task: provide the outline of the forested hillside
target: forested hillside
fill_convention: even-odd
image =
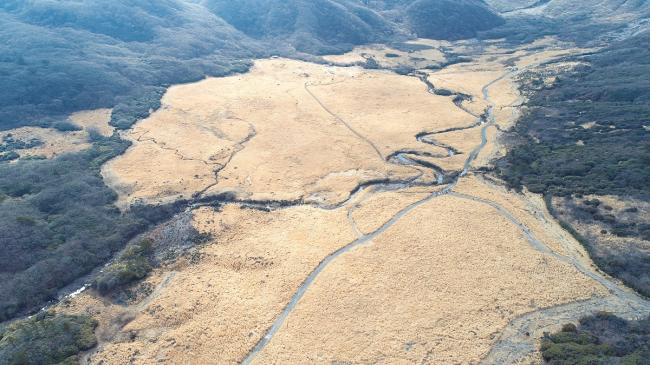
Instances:
[[[206,6],[238,30],[255,39],[272,39],[288,43],[300,51],[317,54],[341,52],[355,45],[374,42],[389,41],[400,33],[396,26],[374,11],[358,3],[347,1],[315,0],[311,1],[289,0],[270,0],[266,1],[254,0],[233,1],[225,0],[206,0]]]
[[[646,29],[650,15],[650,2],[646,0],[588,0],[582,1],[578,4],[571,0],[485,0],[488,4],[498,11],[506,20],[505,26],[489,30],[480,36],[484,38],[505,38],[512,41],[524,42],[548,35],[557,36],[565,40],[588,46],[603,46],[618,40],[624,40],[636,35]]]
[[[148,87],[197,80],[207,74],[220,75],[247,68],[245,60],[263,52],[244,36],[201,6],[180,0],[153,1],[147,0],[134,1],[118,0],[109,2],[97,1],[27,1],[3,2],[0,6],[0,83],[4,86],[0,91],[0,129],[8,129],[19,125],[48,123],[49,118],[77,110],[112,106],[146,91]]]
[[[406,16],[410,27],[419,37],[430,38],[459,39],[473,37],[480,31],[486,30],[505,23],[502,19],[490,10],[484,2],[472,0],[417,0],[410,3],[406,9]]]
[[[516,134],[525,138],[513,148],[501,162],[499,172],[511,187],[518,188],[524,186],[535,193],[565,197],[562,208],[568,220],[579,225],[595,225],[600,227],[600,233],[580,237],[598,264],[607,272],[622,279],[628,284],[646,295],[650,295],[650,256],[644,248],[650,239],[650,222],[636,206],[629,207],[624,211],[614,214],[613,208],[595,199],[582,199],[590,195],[603,196],[613,195],[619,198],[646,201],[650,196],[650,86],[650,33],[646,32],[616,44],[587,58],[588,64],[571,73],[560,75],[556,86],[532,91],[528,112],[515,129]],[[611,240],[610,235],[626,239],[627,244],[604,245]]]
[[[0,3],[0,101],[0,130],[22,125],[47,125],[59,116],[77,110],[121,105],[122,110],[131,108],[126,101],[147,94],[153,89],[175,83],[195,81],[207,75],[222,75],[246,70],[249,59],[275,54],[290,55],[300,52],[316,54],[344,52],[359,44],[404,39],[414,32],[419,36],[452,39],[472,36],[477,31],[499,24],[501,20],[480,1],[419,0],[394,2],[387,13],[362,1],[341,0],[289,1],[246,0],[207,0],[203,1],[177,0],[53,1],[45,0],[23,1],[11,0]]]
[[[108,260],[134,236],[155,223],[167,218],[178,209],[171,207],[133,207],[127,214],[123,214],[113,205],[117,195],[104,184],[99,169],[104,162],[123,152],[129,146],[128,142],[115,137],[96,139],[91,149],[79,153],[63,155],[51,160],[22,160],[12,164],[0,164],[0,219],[3,223],[0,227],[0,323],[57,297],[58,290]]]

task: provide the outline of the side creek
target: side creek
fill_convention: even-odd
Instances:
[[[637,318],[650,314],[650,302],[597,269],[590,260],[581,257],[578,250],[566,250],[567,254],[560,254],[535,237],[534,233],[505,208],[495,202],[454,191],[459,181],[471,172],[473,164],[488,143],[488,128],[498,127],[494,111],[496,104],[490,99],[490,88],[499,81],[513,77],[526,70],[537,65],[531,65],[525,68],[510,70],[483,86],[482,98],[488,105],[483,114],[477,115],[466,108],[462,103],[472,98],[465,94],[436,89],[426,74],[417,72],[410,75],[419,79],[431,94],[451,97],[455,106],[476,118],[473,123],[466,126],[435,131],[423,131],[414,136],[418,142],[440,148],[444,153],[435,154],[412,150],[400,150],[384,157],[374,143],[354,129],[351,125],[328,108],[309,88],[315,85],[305,84],[304,88],[315,101],[338,122],[342,124],[361,140],[370,145],[381,159],[389,163],[409,166],[419,171],[417,176],[403,180],[380,179],[363,183],[351,191],[347,200],[333,205],[295,201],[263,201],[239,200],[228,194],[213,196],[204,195],[205,189],[186,202],[186,212],[205,206],[229,204],[268,211],[305,204],[327,210],[347,208],[348,220],[358,238],[325,257],[310,273],[293,294],[290,300],[256,344],[241,361],[240,364],[251,364],[271,341],[312,285],[329,265],[342,255],[358,247],[371,244],[379,236],[412,211],[436,198],[444,195],[488,205],[518,228],[534,249],[548,256],[574,266],[580,272],[607,288],[610,294],[605,297],[597,297],[529,312],[514,319],[504,328],[492,348],[482,359],[483,364],[503,364],[515,362],[534,352],[543,331],[553,326],[604,310],[628,318]],[[424,198],[403,208],[374,231],[364,234],[356,226],[352,214],[359,204],[370,196],[387,191],[400,191],[415,187],[428,187],[435,190]],[[436,141],[436,135],[480,127],[481,142],[468,153],[461,171],[446,171],[421,157],[444,158],[458,155],[463,153],[451,146]],[[561,242],[564,247],[573,247],[576,242]],[[249,141],[256,134],[253,128],[245,142]],[[172,274],[164,279],[165,283],[174,278]],[[84,360],[88,361],[93,351]],[[144,306],[139,305],[137,311]]]
[[[509,71],[484,86],[481,93],[484,100],[489,105],[483,115],[475,115],[461,105],[468,96],[445,91],[446,95],[454,98],[454,104],[464,111],[476,117],[476,122],[469,126],[445,130],[419,133],[415,138],[420,142],[447,149],[447,157],[461,153],[452,147],[436,142],[434,135],[460,130],[481,127],[481,142],[467,156],[461,172],[447,172],[428,162],[417,158],[423,154],[416,151],[398,151],[385,158],[388,162],[432,170],[438,177],[433,181],[422,181],[418,178],[408,181],[381,181],[367,183],[351,192],[350,198],[335,207],[329,206],[319,208],[330,209],[348,206],[348,220],[359,237],[326,257],[308,276],[298,288],[282,311],[275,319],[264,335],[241,362],[241,364],[251,364],[258,354],[267,346],[317,278],[328,266],[340,256],[360,246],[371,244],[372,240],[390,228],[403,217],[422,205],[440,196],[447,195],[460,199],[467,199],[490,206],[520,229],[533,248],[554,258],[572,265],[579,271],[607,288],[611,292],[609,296],[565,304],[528,313],[516,318],[510,322],[490,351],[481,362],[487,364],[498,364],[511,363],[523,358],[535,351],[539,337],[530,334],[540,334],[544,329],[565,321],[575,321],[581,317],[601,310],[605,310],[627,317],[640,317],[650,313],[650,303],[617,281],[599,271],[574,250],[567,256],[555,252],[535,237],[531,230],[515,218],[512,214],[495,202],[454,192],[459,180],[469,173],[474,162],[488,142],[487,131],[492,126],[497,127],[494,112],[495,104],[490,98],[490,87],[505,78],[512,77],[534,65],[523,69]],[[406,207],[397,213],[376,230],[367,234],[361,234],[351,216],[355,205],[374,192],[390,190],[401,190],[416,186],[442,186],[425,198]],[[311,96],[329,113],[342,123],[356,135],[373,146],[381,157],[376,147],[347,123],[328,109],[305,85]],[[411,75],[417,77],[427,86],[428,93],[440,95],[424,74],[416,73]],[[570,242],[562,242],[565,246],[575,244]]]

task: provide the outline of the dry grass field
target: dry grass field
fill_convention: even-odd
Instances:
[[[83,357],[86,363],[325,364],[476,364],[486,357],[505,329],[523,315],[581,300],[608,297],[612,291],[609,280],[594,270],[583,249],[551,218],[539,196],[514,193],[474,173],[501,152],[499,129],[514,124],[521,98],[516,85],[517,71],[575,50],[502,49],[496,43],[477,50],[470,43],[440,44],[473,59],[437,71],[423,70],[433,86],[472,97],[458,107],[453,96],[434,95],[418,77],[351,66],[330,66],[277,58],[257,61],[249,73],[170,87],[163,99],[163,107],[122,135],[134,142],[127,152],[106,164],[102,172],[108,183],[119,192],[121,209],[137,201],[156,203],[191,197],[206,199],[224,192],[233,192],[235,200],[216,209],[196,205],[191,208],[193,227],[211,237],[191,258],[184,257],[156,268],[142,285],[154,289],[126,307],[98,297],[90,290],[68,300],[62,311],[91,314],[100,321],[100,346]],[[341,64],[357,62],[351,54],[328,59]],[[250,202],[268,203],[270,209],[251,209]],[[381,62],[388,50],[376,46],[375,55]],[[438,54],[420,55],[438,63]],[[477,116],[491,109],[482,122]]]
[[[26,149],[18,149],[15,152],[22,157],[37,157],[52,158],[58,155],[71,152],[77,152],[90,147],[89,139],[89,133],[91,130],[99,133],[105,136],[110,136],[113,132],[113,128],[108,124],[110,120],[111,109],[98,109],[79,112],[72,114],[68,117],[69,122],[82,129],[78,131],[61,131],[51,128],[29,127],[23,127],[0,132],[0,142],[9,134],[14,140],[29,141],[34,138],[42,142],[40,145]]]

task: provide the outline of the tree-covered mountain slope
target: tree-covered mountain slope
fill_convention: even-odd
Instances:
[[[0,3],[0,103],[0,130],[30,124],[48,125],[47,117],[55,117],[77,110],[113,106],[153,91],[168,84],[195,81],[207,75],[220,75],[245,70],[249,59],[277,54],[290,56],[296,52],[318,54],[342,52],[360,44],[389,41],[414,36],[453,39],[472,36],[476,31],[498,24],[501,20],[480,1],[419,0],[393,2],[388,6],[367,1],[339,0],[237,0],[117,0],[109,2],[96,0],[74,1],[33,0],[29,1],[8,0]]]

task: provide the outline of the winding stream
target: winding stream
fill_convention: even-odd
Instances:
[[[474,123],[466,126],[435,131],[424,131],[413,136],[418,142],[439,148],[446,153],[439,154],[412,150],[400,150],[384,157],[375,143],[355,130],[349,123],[330,110],[309,88],[315,85],[305,84],[304,89],[322,108],[352,133],[373,148],[379,158],[388,163],[410,166],[419,171],[416,176],[402,180],[381,179],[364,182],[351,191],[347,199],[336,204],[307,203],[302,200],[290,201],[262,201],[240,200],[227,194],[216,196],[204,196],[209,187],[204,189],[187,202],[187,210],[190,211],[202,206],[220,204],[232,204],[268,211],[305,204],[327,210],[346,208],[348,220],[357,238],[325,257],[309,274],[293,294],[287,304],[277,316],[261,338],[240,363],[251,364],[279,331],[305,294],[323,271],[340,256],[358,247],[371,244],[373,240],[390,228],[412,211],[438,197],[447,195],[488,205],[518,228],[532,247],[537,251],[573,266],[583,274],[607,288],[610,294],[604,297],[597,297],[533,311],[517,317],[506,326],[492,348],[482,359],[483,364],[501,364],[512,363],[535,351],[539,337],[543,331],[562,322],[574,321],[579,318],[601,310],[606,310],[627,318],[636,318],[650,314],[650,303],[617,281],[597,270],[589,260],[581,257],[578,250],[566,250],[567,254],[559,254],[535,237],[534,233],[506,209],[495,202],[466,194],[453,192],[459,181],[471,172],[473,164],[488,143],[487,131],[491,127],[497,127],[494,110],[495,104],[490,97],[490,88],[499,81],[516,75],[535,65],[531,65],[525,68],[510,70],[482,87],[482,99],[489,105],[482,115],[477,115],[466,108],[463,103],[470,96],[445,90],[438,91],[424,73],[412,73],[426,86],[428,93],[451,97],[455,106],[476,118]],[[366,234],[360,231],[351,215],[360,202],[375,194],[385,191],[398,191],[417,186],[439,188],[422,199],[407,206],[398,212],[374,231]],[[468,153],[461,171],[446,171],[423,158],[449,158],[463,153],[435,140],[436,135],[480,127],[481,142]],[[244,144],[254,137],[256,132],[251,125],[251,132],[240,144],[242,150]],[[174,277],[172,272],[156,291],[156,295]],[[153,299],[154,295],[134,310],[140,311]],[[436,176],[432,179],[424,179],[427,170]],[[561,242],[566,247],[572,247],[575,242]]]
[[[275,319],[264,335],[241,362],[243,365],[252,363],[257,356],[268,344],[279,330],[309,288],[325,268],[340,256],[352,250],[357,247],[371,243],[373,239],[380,235],[395,224],[403,217],[418,207],[438,197],[452,193],[460,178],[466,175],[470,169],[472,164],[487,143],[487,129],[495,123],[492,106],[486,110],[485,116],[478,116],[476,123],[466,127],[456,128],[435,132],[425,132],[417,135],[416,139],[421,142],[444,148],[431,139],[423,140],[423,137],[463,129],[475,128],[482,125],[481,136],[481,142],[469,155],[460,174],[454,174],[445,187],[430,194],[425,198],[413,203],[401,210],[379,228],[371,233],[363,235],[355,228],[360,237],[327,256],[308,276],[301,284],[293,295],[288,303],[282,311]],[[447,175],[441,173],[442,169],[431,166],[411,157],[412,154],[407,151],[393,155],[387,162],[413,164],[418,165],[424,168],[432,168],[438,175],[436,181],[428,183],[418,183],[414,182],[403,184],[402,188],[425,185],[433,186],[443,182]],[[514,75],[515,71],[504,74],[483,87],[483,98],[492,105],[489,96],[489,87],[504,78]],[[357,134],[344,120],[334,114],[306,87],[312,97],[316,99],[322,107]],[[436,94],[435,87],[425,78],[419,77],[427,87],[429,93]],[[379,183],[372,185],[383,190],[396,187]],[[448,156],[452,156],[458,152],[454,150],[448,152]],[[355,194],[353,193],[346,203],[353,200]],[[372,142],[361,136],[361,138],[374,146]]]
[[[340,256],[358,247],[372,243],[373,239],[385,232],[403,217],[422,205],[440,196],[448,195],[489,205],[520,229],[533,248],[540,252],[572,265],[579,271],[602,285],[610,291],[610,296],[569,303],[528,313],[516,318],[509,323],[491,350],[481,361],[485,364],[501,364],[514,362],[535,351],[539,336],[531,336],[551,326],[557,325],[558,321],[572,321],[600,310],[605,310],[627,317],[639,317],[650,313],[650,303],[617,281],[599,271],[573,251],[571,256],[565,256],[555,252],[534,236],[531,230],[515,218],[512,214],[495,202],[464,194],[457,193],[453,191],[459,180],[470,172],[473,163],[484,148],[488,142],[487,129],[496,125],[494,113],[495,104],[490,98],[490,87],[505,78],[512,77],[528,68],[537,65],[532,65],[524,69],[509,71],[484,86],[482,90],[483,98],[489,106],[483,115],[477,116],[462,107],[462,102],[454,102],[458,107],[477,118],[474,124],[464,127],[432,132],[422,132],[415,137],[418,141],[446,149],[448,157],[461,153],[451,147],[436,142],[432,135],[481,126],[481,142],[469,153],[461,172],[451,175],[430,163],[416,158],[423,153],[415,151],[399,151],[386,158],[387,162],[414,166],[433,170],[438,176],[437,181],[425,182],[412,180],[399,182],[382,181],[361,186],[350,194],[350,198],[336,207],[338,208],[358,199],[357,194],[365,193],[368,187],[373,187],[376,191],[405,189],[414,186],[433,186],[446,184],[442,189],[432,193],[425,198],[409,205],[400,211],[376,230],[368,234],[362,234],[351,217],[354,206],[348,210],[348,218],[358,238],[327,256],[308,276],[301,284],[282,311],[275,319],[264,335],[240,363],[249,365],[269,343],[280,329],[319,275],[325,269]],[[334,114],[306,87],[307,91],[326,110],[361,138],[373,146],[380,157],[381,154],[371,141],[360,135],[342,119]],[[415,75],[424,83],[430,93],[437,94],[435,89],[425,76]]]

